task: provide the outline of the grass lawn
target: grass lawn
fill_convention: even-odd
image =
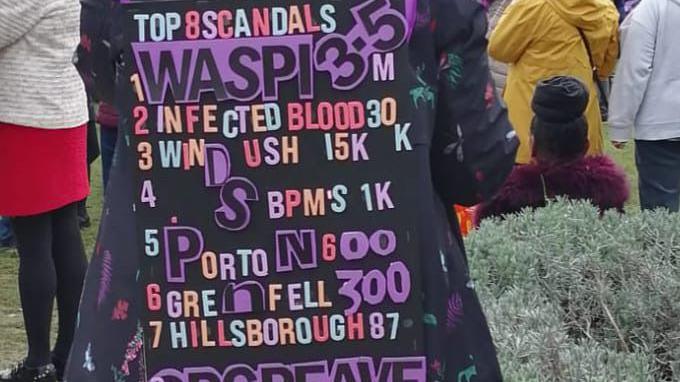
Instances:
[[[616,150],[608,145],[607,153],[615,159],[624,169],[629,178],[631,194],[626,209],[630,213],[635,213],[639,211],[639,205],[640,205],[637,182],[638,184],[638,176],[635,164],[634,145],[629,143],[624,150]]]
[[[25,337],[17,287],[17,256],[15,250],[0,250],[0,317],[4,317],[0,321],[0,347],[0,367],[4,368],[18,360],[25,354]],[[88,255],[93,251],[100,219],[102,195],[100,162],[95,162],[92,167],[92,193],[88,201],[88,208],[92,221],[92,227],[83,230],[83,237]],[[629,203],[628,210],[633,213],[638,210],[639,200],[636,190],[637,178],[634,161],[633,147],[629,146],[624,151],[609,150],[610,154],[626,169],[631,181],[631,199]]]

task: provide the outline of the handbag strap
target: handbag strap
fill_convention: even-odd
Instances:
[[[548,192],[546,183],[545,178],[543,173],[541,173],[540,176],[541,183],[542,187],[543,195],[545,203],[547,204],[550,199],[548,195]]]
[[[605,104],[604,106],[608,106],[608,102],[605,90],[601,84],[599,76],[597,67],[595,64],[589,42],[585,34],[582,29],[578,28],[578,31],[583,42],[585,46],[587,52],[593,75],[593,79],[601,94],[606,96],[601,98],[604,100]]]

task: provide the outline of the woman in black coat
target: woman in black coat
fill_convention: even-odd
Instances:
[[[411,87],[431,95],[414,110],[412,139],[419,176],[412,182],[419,195],[418,217],[419,247],[425,332],[424,343],[428,381],[498,381],[502,380],[493,343],[469,274],[459,227],[453,209],[454,204],[473,205],[492,195],[502,183],[512,167],[518,143],[504,109],[497,98],[489,72],[486,53],[486,17],[481,5],[471,0],[426,0],[417,2],[417,10],[411,19],[410,60],[414,81]],[[118,192],[108,194],[100,236],[82,301],[80,325],[68,372],[68,379],[74,381],[137,381],[144,366],[141,362],[141,329],[136,322],[144,303],[137,280],[138,260],[129,254],[135,253],[135,230],[129,222],[136,218],[132,208],[133,177],[129,170],[136,162],[135,151],[125,143],[117,146],[118,161],[112,171],[110,187]],[[124,310],[127,319],[112,326],[110,318],[112,309]],[[123,116],[121,125],[129,129],[130,121]],[[120,81],[120,86],[127,87],[127,81]],[[116,307],[121,300],[128,305]]]

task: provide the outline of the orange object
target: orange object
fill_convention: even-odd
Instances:
[[[455,205],[454,207],[459,223],[462,235],[467,236],[474,228],[473,219],[476,207],[466,207]]]

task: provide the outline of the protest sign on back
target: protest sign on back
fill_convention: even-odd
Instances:
[[[422,295],[416,222],[418,193],[411,121],[415,105],[434,102],[434,94],[425,87],[417,94],[408,85],[414,82],[407,43],[415,4],[404,0],[298,1],[219,1],[130,2],[125,5],[128,41],[124,66],[130,82],[124,113],[133,133],[130,143],[136,151],[136,225],[144,301],[143,323],[147,380],[157,382],[286,381],[425,381],[426,368],[423,345]]]

